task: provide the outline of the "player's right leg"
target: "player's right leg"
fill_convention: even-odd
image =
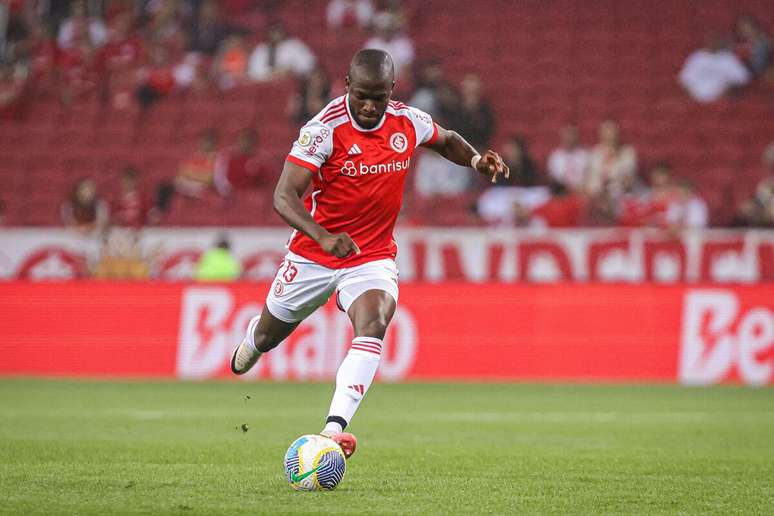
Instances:
[[[262,313],[250,320],[245,337],[233,352],[230,364],[232,373],[239,375],[245,374],[253,367],[262,354],[269,351],[281,343],[298,325],[300,321],[291,323],[283,321],[272,315],[267,306],[264,306]]]
[[[269,351],[281,343],[297,327],[299,323],[327,301],[336,286],[332,283],[336,271],[314,263],[300,260],[289,253],[280,267],[268,295],[261,315],[250,320],[245,337],[234,351],[231,361],[231,371],[238,375],[244,374],[254,366],[262,354]]]

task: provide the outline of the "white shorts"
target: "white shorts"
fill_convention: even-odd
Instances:
[[[267,307],[271,314],[284,322],[293,323],[303,320],[328,301],[333,292],[337,292],[337,305],[342,311],[347,312],[352,303],[363,293],[373,289],[386,291],[398,302],[398,271],[395,262],[390,259],[377,260],[349,268],[331,269],[289,252],[286,256],[277,273],[266,301]]]

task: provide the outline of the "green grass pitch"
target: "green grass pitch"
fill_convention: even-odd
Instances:
[[[562,386],[507,384],[375,384],[350,429],[359,437],[359,450],[349,464],[343,483],[334,492],[304,493],[292,491],[283,478],[282,459],[287,446],[300,434],[318,432],[332,393],[330,384],[108,382],[0,379],[0,514],[388,514],[657,513],[774,514],[774,389],[723,387],[700,389],[671,386]]]

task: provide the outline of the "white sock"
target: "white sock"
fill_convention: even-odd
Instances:
[[[336,378],[336,387],[330,407],[329,413],[323,433],[328,434],[341,432],[349,423],[354,415],[362,399],[372,383],[379,364],[382,348],[382,340],[371,337],[356,337],[347,355],[339,367]]]
[[[260,315],[256,315],[258,316],[253,317],[248,324],[246,334],[246,342],[248,350],[252,353],[255,353],[257,350],[255,346],[254,340],[254,336],[255,330],[260,319]]]

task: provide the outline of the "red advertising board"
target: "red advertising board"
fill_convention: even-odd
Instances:
[[[436,379],[574,381],[647,381],[704,384],[732,381],[763,386],[774,382],[774,286],[691,287],[686,286],[575,284],[541,285],[448,283],[403,285],[399,307],[388,334],[379,375],[385,381]],[[0,285],[0,374],[31,375],[172,377],[198,379],[228,376],[227,362],[234,344],[241,339],[248,319],[259,311],[269,284],[246,283],[226,285],[75,282],[51,283],[10,282]],[[332,379],[352,337],[348,318],[331,303],[308,318],[286,342],[263,358],[246,379],[301,380]]]

